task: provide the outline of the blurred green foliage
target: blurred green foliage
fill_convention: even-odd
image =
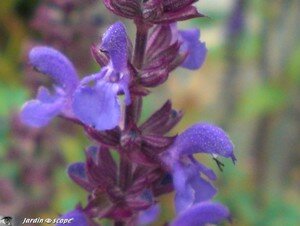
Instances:
[[[240,103],[240,108],[238,111],[239,116],[247,119],[255,118],[260,115],[268,113],[277,111],[282,109],[286,103],[288,95],[281,87],[277,87],[271,84],[261,85],[250,88],[246,91],[245,91],[244,95],[241,99]]]

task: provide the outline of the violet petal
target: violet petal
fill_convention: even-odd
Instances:
[[[29,54],[30,63],[40,72],[51,77],[61,88],[65,89],[67,93],[73,91],[76,87],[78,83],[78,76],[76,71],[73,65],[67,57],[60,52],[52,48],[43,46],[41,47],[36,47],[31,50]]]
[[[196,165],[197,165],[197,169],[207,177],[211,180],[216,180],[217,177],[213,170],[207,167],[201,163],[199,162],[197,162]]]
[[[176,212],[178,213],[183,211],[191,206],[196,203],[208,200],[212,198],[216,193],[216,189],[207,181],[203,179],[200,175],[196,165],[192,164],[187,165],[180,163],[175,163],[173,170],[173,178],[174,188],[176,193],[175,200]]]
[[[66,225],[73,226],[90,226],[89,221],[87,217],[82,210],[76,209],[69,212],[68,212],[60,217],[59,220],[62,221],[64,220],[67,221],[71,219],[72,219],[70,223],[69,223]],[[57,223],[56,226],[64,226],[67,224],[62,222],[63,223]]]
[[[29,101],[24,104],[21,111],[21,118],[22,122],[30,126],[35,127],[40,127],[44,126],[48,124],[50,120],[59,114],[63,106],[62,99],[60,98],[54,98],[50,100],[50,98],[49,97],[48,102],[44,102],[38,99]],[[44,96],[39,98],[44,99]]]
[[[181,65],[182,67],[193,70],[199,69],[203,64],[206,58],[207,52],[207,50],[204,42],[199,41],[200,35],[200,31],[197,29],[190,29],[188,30],[183,30],[179,31],[180,36],[181,35],[183,42],[180,50],[184,52],[188,52],[188,55],[185,60]]]
[[[216,224],[229,217],[229,210],[224,206],[218,203],[214,203],[209,201],[210,202],[202,202],[195,205],[189,208],[185,211],[180,214],[171,224],[171,226],[183,226],[181,225],[190,226],[204,226],[207,224]]]
[[[147,225],[153,223],[158,217],[160,213],[160,206],[157,204],[156,204],[145,210],[140,212],[138,218],[138,225],[143,226],[143,225]]]
[[[91,87],[87,86],[78,88],[74,95],[73,109],[77,117],[84,123],[99,130],[107,130],[112,129],[118,125],[119,123],[121,113],[120,110],[120,106],[117,97],[117,91],[114,89],[113,84],[105,82],[98,82],[95,87]]]
[[[233,152],[234,147],[230,139],[225,132],[220,128],[214,125],[206,123],[197,123],[192,126],[179,135],[176,140],[174,146],[177,150],[179,155],[191,155],[197,153],[204,153],[211,154],[220,155],[224,157],[231,158],[234,162],[236,159]]]
[[[100,49],[103,51],[107,51],[109,54],[114,69],[120,72],[127,68],[127,35],[125,27],[122,22],[117,22],[110,26],[106,31],[103,36],[101,45]]]

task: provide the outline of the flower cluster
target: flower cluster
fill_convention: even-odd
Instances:
[[[211,124],[198,122],[177,136],[168,136],[169,131],[182,119],[182,112],[173,109],[170,100],[143,122],[139,122],[142,109],[143,97],[150,94],[150,88],[158,86],[166,81],[170,73],[178,67],[183,67],[191,70],[200,68],[206,59],[206,45],[199,40],[201,32],[197,29],[179,30],[176,23],[179,21],[202,16],[193,5],[197,0],[150,0],[146,1],[132,0],[103,0],[104,5],[115,14],[134,20],[137,29],[134,47],[122,22],[117,22],[107,29],[99,43],[91,47],[92,55],[101,67],[99,71],[80,79],[74,66],[61,52],[49,47],[34,47],[29,54],[30,63],[38,72],[50,76],[54,82],[53,90],[43,87],[39,89],[36,99],[28,101],[23,107],[21,117],[26,124],[36,127],[46,126],[56,115],[82,126],[88,136],[98,144],[86,149],[86,161],[71,164],[68,168],[68,175],[77,184],[88,192],[87,204],[83,206],[79,205],[73,210],[65,214],[62,218],[74,217],[73,225],[100,225],[97,220],[105,218],[113,220],[116,225],[145,225],[155,220],[159,213],[158,196],[175,191],[176,218],[168,224],[174,226],[187,225],[196,226],[219,222],[229,217],[229,210],[221,204],[211,201],[217,191],[209,181],[217,179],[213,171],[197,161],[194,154],[201,153],[211,154],[216,159],[218,155],[236,161],[233,151],[233,144],[223,130]]]

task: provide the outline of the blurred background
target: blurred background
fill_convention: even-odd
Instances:
[[[299,226],[300,218],[300,45],[300,0],[288,0],[265,1],[257,0],[201,0],[197,5],[200,11],[208,17],[180,23],[180,27],[185,28],[197,27],[201,29],[201,39],[206,42],[209,51],[205,65],[198,71],[177,70],[164,85],[153,90],[153,94],[145,99],[143,119],[149,115],[165,101],[171,98],[176,108],[184,110],[184,117],[173,133],[181,132],[188,126],[198,121],[206,121],[218,124],[228,132],[233,141],[238,161],[236,165],[225,160],[224,172],[218,172],[219,178],[215,184],[220,189],[216,199],[228,205],[232,213],[233,225]],[[121,19],[106,11],[101,1],[93,0],[1,0],[0,5],[0,195],[0,216],[9,215],[17,217],[55,217],[73,208],[78,202],[85,203],[85,192],[70,181],[65,172],[66,165],[72,162],[84,160],[84,148],[92,142],[86,138],[78,127],[57,119],[49,126],[40,130],[28,128],[19,122],[18,113],[23,102],[35,95],[38,86],[49,82],[46,77],[35,73],[28,65],[27,56],[28,50],[35,45],[47,44],[60,49],[73,61],[82,76],[99,69],[90,55],[90,45],[98,41],[102,32],[113,22]],[[174,209],[170,204],[171,196],[162,198],[163,202],[161,221],[172,218]],[[198,157],[217,172],[217,167],[210,157],[200,156]],[[131,37],[134,35],[134,26],[126,20]]]

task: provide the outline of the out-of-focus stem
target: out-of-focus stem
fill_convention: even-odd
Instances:
[[[267,170],[269,162],[268,151],[268,145],[270,138],[270,134],[272,130],[274,113],[272,112],[267,112],[260,115],[257,120],[257,125],[254,131],[254,138],[253,143],[250,151],[253,155],[254,161],[254,179],[256,190],[256,204],[258,208],[262,208],[265,206],[266,198],[266,190]],[[258,67],[260,72],[260,76],[261,82],[264,86],[268,84],[272,76],[270,69],[271,69],[271,65],[269,63],[269,50],[270,46],[269,44],[271,35],[274,31],[274,15],[270,14],[271,15],[266,15],[263,21],[263,25],[261,31],[261,49],[260,55],[258,58]],[[269,10],[268,4],[261,4],[264,10]],[[270,10],[273,12],[275,10]]]
[[[267,114],[262,116],[258,119],[257,126],[255,130],[255,137],[253,143],[251,152],[252,152],[254,159],[254,171],[255,177],[256,197],[255,202],[256,200],[257,207],[262,208],[264,205],[266,200],[265,193],[265,186],[266,176],[268,164],[268,142],[270,137],[270,133],[273,123],[272,116],[271,114]]]
[[[224,104],[223,109],[223,116],[221,120],[222,127],[226,128],[229,127],[236,109],[238,87],[239,74],[240,72],[239,70],[240,60],[238,56],[240,42],[241,36],[245,29],[245,18],[246,0],[236,0],[235,4],[232,10],[231,15],[227,22],[227,26],[226,30],[227,34],[226,37],[225,56],[227,63],[226,71],[223,82],[223,88],[221,92],[221,99]]]

